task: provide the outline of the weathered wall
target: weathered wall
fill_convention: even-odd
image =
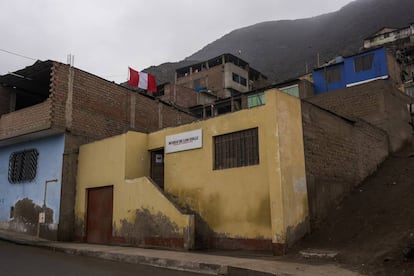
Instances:
[[[162,191],[146,177],[135,178],[141,175],[149,175],[149,155],[146,147],[148,135],[130,132],[125,134],[90,144],[81,147],[79,157],[79,165],[76,204],[75,210],[77,223],[76,232],[77,237],[81,239],[87,235],[86,220],[87,189],[112,185],[114,186],[112,243],[125,243],[142,246],[155,246],[192,249],[194,241],[194,216],[184,214],[166,198]]]
[[[273,90],[266,92],[266,105],[221,116],[173,128],[169,128],[148,134],[132,133],[110,138],[81,147],[78,175],[78,188],[76,210],[78,225],[78,236],[84,235],[83,229],[85,213],[85,189],[89,187],[114,185],[114,218],[116,233],[130,242],[134,240],[130,233],[142,227],[134,221],[140,217],[144,218],[151,213],[153,219],[164,219],[164,215],[179,226],[177,215],[167,214],[169,204],[150,182],[141,178],[149,175],[150,151],[165,147],[166,136],[202,128],[203,142],[202,148],[165,154],[164,159],[164,188],[170,199],[196,216],[195,231],[201,245],[215,248],[240,249],[273,250],[277,253],[283,253],[286,247],[302,236],[308,229],[308,209],[305,173],[300,105],[299,100],[283,93]],[[218,170],[213,170],[213,136],[258,127],[259,145],[259,164],[250,166]],[[118,182],[126,177],[140,179],[124,182]],[[115,198],[127,198],[122,203]],[[165,210],[159,215],[157,210]],[[136,206],[148,206],[143,209]]]
[[[302,101],[303,124],[307,181],[310,212],[313,225],[319,223],[326,213],[330,209],[366,177],[375,171],[377,167],[388,155],[388,136],[384,131],[370,124],[360,120],[353,121],[335,114],[327,110],[322,109],[312,104]]]
[[[211,247],[233,249],[272,249],[282,254],[289,239],[294,242],[306,229],[307,211],[306,186],[303,156],[300,107],[299,100],[283,93],[273,90],[266,93],[266,105],[221,116],[183,126],[163,130],[149,134],[148,145],[149,150],[165,147],[165,136],[198,129],[203,130],[203,147],[199,149],[165,154],[165,191],[171,194],[178,204],[192,210],[199,215],[206,229],[200,229],[201,224],[196,224],[196,231],[208,236],[199,239],[208,239]],[[260,165],[218,170],[213,170],[213,136],[247,129],[258,127]],[[288,135],[299,139],[287,139]],[[303,229],[294,233],[298,227]],[[286,137],[281,139],[287,133]]]
[[[36,234],[37,229],[38,215],[42,210],[46,180],[57,179],[58,183],[52,183],[48,184],[46,196],[46,224],[40,226],[40,236],[52,239],[56,239],[58,226],[60,222],[59,214],[60,210],[60,202],[62,166],[64,139],[63,135],[56,136],[0,148],[0,227],[32,234]],[[13,152],[25,150],[26,149],[37,149],[39,154],[38,158],[36,176],[33,181],[13,184],[9,183],[8,177],[9,157]]]
[[[413,100],[404,95],[396,89],[391,80],[378,80],[372,82],[312,97],[306,99],[306,100],[324,108],[332,111],[343,116],[362,119],[386,131],[390,138],[390,149],[394,152],[398,150],[412,135],[412,129],[408,122],[410,119],[407,108],[407,103]]]

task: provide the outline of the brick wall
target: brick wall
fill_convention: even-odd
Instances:
[[[326,215],[326,211],[338,202],[366,177],[375,171],[377,167],[388,155],[388,137],[384,131],[372,125],[361,120],[353,121],[330,112],[305,101],[302,101],[302,109],[305,155],[308,192],[311,219],[311,223],[314,227]]]
[[[51,101],[47,99],[45,102],[10,113],[1,115],[0,124],[0,140],[43,130],[49,129],[51,125],[50,117]]]
[[[393,80],[378,80],[372,82],[307,98],[306,100],[326,109],[330,110],[338,114],[348,117],[355,118],[359,118],[380,128],[386,131],[390,138],[390,149],[394,152],[398,150],[412,135],[412,129],[408,122],[410,119],[406,105],[413,100],[399,91],[393,84]]]
[[[164,95],[160,97],[161,100],[172,103],[181,107],[190,107],[194,106],[198,104],[197,97],[197,92],[190,88],[185,87],[180,85],[168,84],[164,86]]]
[[[178,121],[177,113],[180,113],[180,117],[185,118],[183,121],[193,121],[195,118],[188,114],[181,112],[169,105],[161,102],[165,115],[161,119],[159,109],[159,102],[150,97],[127,89],[114,83],[107,81],[86,72],[76,69],[70,69],[67,65],[55,63],[52,76],[53,117],[53,121],[56,126],[65,126],[71,133],[99,139],[115,135],[131,130],[143,131],[147,132],[156,130],[162,127],[174,126],[182,123]],[[167,116],[169,120],[164,120]]]

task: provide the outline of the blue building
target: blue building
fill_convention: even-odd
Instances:
[[[64,136],[62,134],[30,141],[0,147],[0,190],[0,222],[7,222],[9,229],[17,230],[23,232],[31,233],[39,231],[51,233],[56,233],[59,223],[62,167],[63,162],[64,144]],[[38,224],[38,213],[44,213],[44,223]],[[57,239],[54,235],[47,237]],[[43,228],[37,230],[38,226]]]
[[[335,90],[341,89],[379,79],[385,79],[390,77],[388,66],[388,56],[385,48],[378,48],[354,55],[336,60],[335,63],[318,68],[313,71],[315,94],[320,94]]]

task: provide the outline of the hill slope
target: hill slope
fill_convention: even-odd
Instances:
[[[414,0],[357,0],[343,7],[339,11],[310,18],[294,20],[270,21],[235,30],[206,46],[181,62],[164,64],[148,68],[147,71],[156,75],[160,82],[173,80],[175,69],[197,61],[202,61],[219,55],[223,53],[231,53],[237,55],[241,51],[240,57],[250,63],[253,67],[268,76],[271,81],[276,82],[282,81],[305,73],[306,63],[309,70],[316,66],[318,54],[320,62],[329,60],[339,55],[345,55],[353,53],[361,48],[363,39],[385,26],[390,27],[403,27],[414,21]]]
[[[337,261],[342,264],[350,266],[360,271],[376,275],[414,275],[414,258],[404,262],[402,251],[407,244],[414,241],[414,146],[407,146],[404,150],[390,157],[379,167],[378,171],[369,177],[335,209],[331,210],[322,226],[300,242],[297,246],[297,250],[308,248],[331,249],[339,252]]]

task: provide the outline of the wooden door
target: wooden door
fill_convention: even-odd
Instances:
[[[153,181],[162,189],[164,189],[164,149],[160,149],[160,150],[151,151],[151,171],[150,176]]]
[[[109,244],[111,240],[112,234],[113,201],[113,186],[108,186],[106,187],[92,188],[87,190],[87,237],[86,239],[88,243]]]

